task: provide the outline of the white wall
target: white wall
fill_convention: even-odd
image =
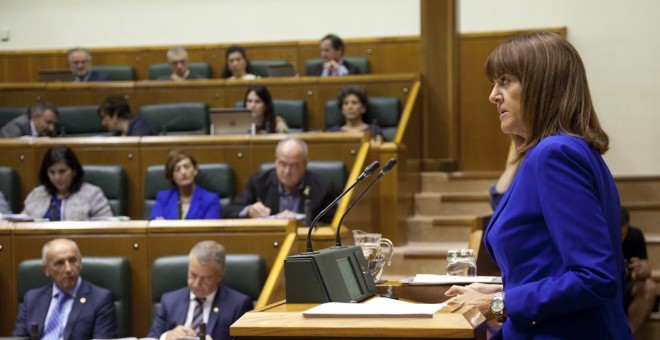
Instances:
[[[129,46],[316,39],[328,32],[334,32],[344,37],[419,35],[420,8],[418,0],[336,0],[330,1],[298,0],[194,0],[190,1],[172,0],[0,0],[0,29],[7,26],[11,31],[10,42],[0,42],[0,50],[63,48],[79,45],[92,47],[111,46]],[[586,65],[593,97],[602,123],[611,138],[611,150],[605,157],[614,175],[660,175],[660,113],[653,99],[660,99],[660,88],[655,81],[660,75],[660,2],[653,0],[624,1],[620,0],[461,0],[459,20],[461,32],[480,32],[564,26],[568,27],[568,38],[580,52]]]
[[[654,101],[660,98],[660,87],[657,83],[660,71],[660,2],[653,0],[626,1],[618,0],[502,0],[498,1],[484,0],[465,0],[460,2],[460,32],[476,32],[564,26],[568,27],[568,39],[580,52],[586,67],[592,95],[600,120],[610,138],[611,149],[604,157],[614,175],[660,175],[660,106]]]
[[[334,32],[343,37],[358,37],[412,35],[419,35],[419,0],[335,0],[322,2],[313,0],[71,0],[0,0],[0,29],[7,26],[11,31],[10,42],[0,42],[0,50],[19,49],[65,48],[79,45],[91,47],[110,46],[130,46],[287,40],[318,39],[329,32]]]

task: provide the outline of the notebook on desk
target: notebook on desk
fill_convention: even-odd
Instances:
[[[40,70],[38,73],[38,78],[40,82],[70,82],[74,80],[71,70],[67,69],[57,69],[55,70]]]
[[[268,77],[292,77],[297,75],[295,68],[292,63],[284,63],[282,64],[268,65],[267,70]]]
[[[246,108],[241,107],[239,108],[211,108],[209,111],[211,126],[210,130],[212,135],[244,134],[254,134],[252,123],[251,111]]]

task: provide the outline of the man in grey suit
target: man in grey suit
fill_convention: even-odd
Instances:
[[[30,115],[21,115],[6,123],[0,130],[0,138],[16,138],[24,136],[31,136],[35,137],[42,136],[54,136],[55,126],[58,120],[59,114],[56,106],[46,102],[47,103],[36,103],[31,109]]]
[[[205,79],[205,77],[195,73],[190,69],[190,64],[187,50],[182,47],[174,47],[168,50],[167,55],[168,63],[172,71],[173,72],[169,75],[160,76],[157,80],[173,80],[177,81],[195,79]]]

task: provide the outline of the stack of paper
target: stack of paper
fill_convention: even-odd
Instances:
[[[400,282],[412,285],[434,285],[467,284],[474,283],[497,284],[501,284],[502,282],[501,277],[493,276],[477,276],[471,277],[428,274],[417,274],[413,277],[406,278]]]
[[[426,317],[430,318],[439,310],[446,305],[446,303],[434,304],[423,304],[406,302],[387,298],[377,297],[363,303],[342,303],[336,302],[324,303],[303,312],[304,317]]]

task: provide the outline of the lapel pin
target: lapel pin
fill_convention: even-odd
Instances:
[[[219,312],[219,308],[218,307],[214,307],[213,310],[214,313],[218,313]]]
[[[87,299],[85,297],[81,297],[80,299],[80,303],[82,303],[82,304],[86,303]]]

